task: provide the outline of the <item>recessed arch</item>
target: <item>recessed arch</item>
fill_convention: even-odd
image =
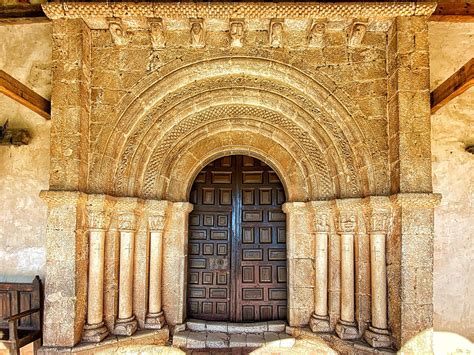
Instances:
[[[123,99],[118,109],[120,113],[102,151],[95,155],[94,165],[100,173],[91,174],[90,184],[91,190],[104,190],[117,196],[136,196],[154,198],[164,198],[163,191],[159,192],[161,182],[169,180],[171,176],[159,176],[152,182],[150,176],[161,170],[165,160],[159,157],[169,156],[167,149],[172,149],[173,143],[187,139],[189,132],[198,129],[200,117],[223,108],[252,107],[268,114],[272,112],[281,121],[290,122],[283,128],[291,133],[294,145],[303,151],[302,155],[310,157],[310,163],[301,171],[303,175],[300,180],[313,180],[311,191],[303,200],[364,196],[374,190],[374,163],[366,147],[359,111],[352,106],[340,90],[325,75],[310,75],[290,65],[270,58],[238,57],[219,57],[204,61],[190,62],[172,70],[165,68],[144,78],[133,88],[132,93]],[[235,120],[236,114],[227,109],[226,118]]]

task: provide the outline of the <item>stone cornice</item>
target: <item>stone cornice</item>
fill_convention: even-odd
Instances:
[[[137,3],[125,2],[102,2],[98,3],[74,2],[47,3],[42,5],[44,12],[51,19],[58,19],[65,18],[70,19],[100,17],[150,17],[175,19],[182,18],[218,18],[222,19],[239,18],[339,18],[372,17],[423,16],[428,16],[436,9],[436,2],[404,2],[371,2],[297,3],[231,3],[209,3],[205,2],[199,3],[175,3],[141,2]]]

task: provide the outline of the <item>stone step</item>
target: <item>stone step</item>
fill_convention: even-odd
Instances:
[[[295,343],[295,338],[283,332],[273,332],[267,331],[260,333],[234,333],[195,331],[186,330],[177,332],[173,335],[173,346],[188,349],[200,349],[233,348],[258,348],[263,346],[267,346],[283,348],[291,348]]]
[[[234,334],[238,334],[242,333],[249,334],[253,333],[276,332],[285,332],[286,322],[284,321],[272,321],[249,323],[240,323],[222,322],[188,319],[186,323],[186,329],[191,331],[208,332],[214,332]]]

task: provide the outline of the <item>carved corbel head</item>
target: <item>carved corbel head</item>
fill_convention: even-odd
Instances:
[[[118,46],[123,46],[128,44],[129,42],[129,38],[127,33],[120,19],[113,18],[109,18],[111,19],[108,19],[109,23],[109,30],[111,34],[114,44]]]
[[[148,21],[150,28],[150,32],[152,47],[154,49],[160,49],[165,48],[166,44],[166,40],[164,31],[164,27],[162,19],[154,18],[149,18]]]
[[[271,47],[275,48],[279,48],[283,46],[283,35],[284,29],[283,24],[283,20],[279,19],[274,19],[270,21],[269,36],[269,42]]]
[[[360,46],[362,42],[365,35],[367,26],[366,23],[358,22],[354,22],[356,23],[353,23],[349,39],[349,46],[353,47]]]
[[[324,47],[324,36],[326,29],[326,23],[327,23],[326,19],[317,19],[319,20],[314,20],[310,28],[308,36],[308,46],[311,47],[316,48],[320,48]]]
[[[201,48],[205,46],[205,35],[203,19],[192,19],[191,18],[190,23],[191,46],[197,48]]]
[[[230,42],[231,47],[242,47],[243,45],[244,31],[244,24],[242,20],[232,20],[231,19],[229,28]]]

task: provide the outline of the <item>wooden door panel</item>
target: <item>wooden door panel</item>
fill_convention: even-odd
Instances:
[[[245,156],[229,156],[217,160],[205,167],[196,179],[190,195],[190,201],[195,205],[189,220],[188,267],[188,317],[210,320],[253,321],[279,319],[286,319],[286,297],[287,289],[285,219],[281,206],[285,199],[284,190],[278,177],[269,166],[255,159]]]

